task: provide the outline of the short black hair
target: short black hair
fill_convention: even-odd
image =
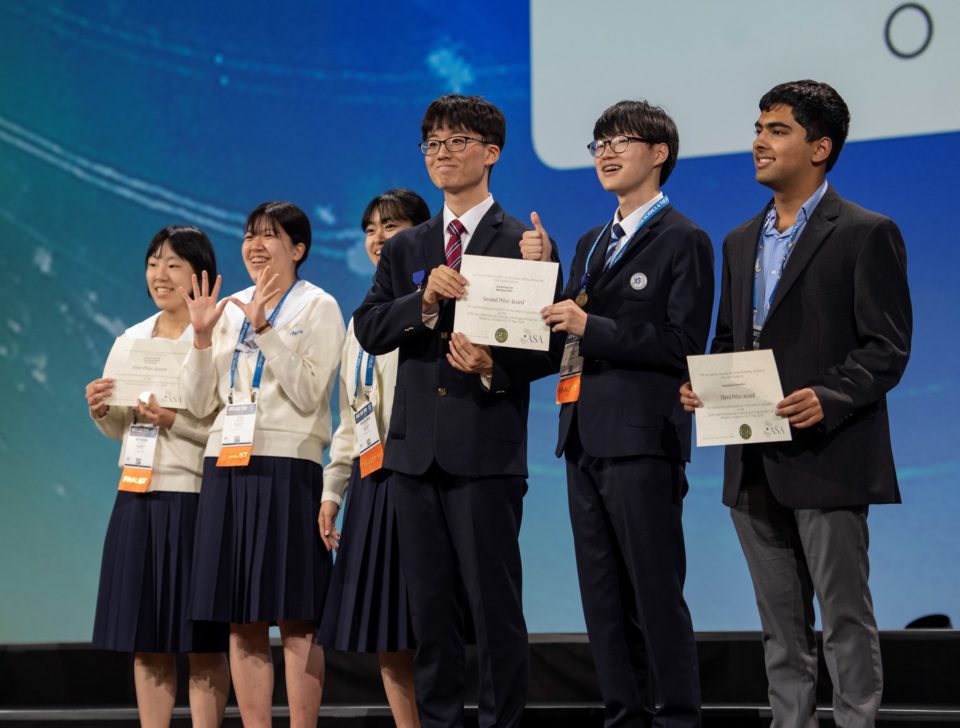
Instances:
[[[760,112],[765,112],[779,105],[791,107],[794,118],[806,131],[806,141],[811,142],[824,137],[830,137],[832,144],[832,150],[826,162],[826,171],[829,172],[835,164],[843,147],[849,131],[850,115],[847,105],[837,91],[828,84],[807,79],[779,84],[763,95],[759,103]]]
[[[378,212],[382,222],[387,219],[408,221],[415,226],[427,221],[431,215],[428,205],[418,194],[407,188],[394,188],[374,197],[368,204],[361,218],[361,228],[365,230],[370,222],[374,212]]]
[[[634,135],[644,138],[650,144],[665,143],[668,148],[668,157],[661,166],[659,184],[665,184],[676,164],[679,148],[679,134],[675,123],[662,107],[654,106],[643,100],[622,100],[606,109],[597,120],[594,127],[594,139],[612,138],[618,135]]]
[[[304,243],[304,254],[296,263],[297,270],[304,263],[308,256],[311,245],[311,228],[308,216],[298,207],[290,202],[277,201],[263,203],[254,209],[248,216],[244,232],[256,233],[269,230],[276,233],[279,226],[291,239],[293,245]]]
[[[144,262],[145,270],[148,265],[151,257],[157,257],[161,251],[164,244],[168,244],[175,254],[190,264],[195,274],[200,278],[202,271],[206,271],[212,286],[217,276],[217,266],[215,252],[211,242],[207,235],[197,227],[181,225],[168,225],[158,231],[153,237],[147,249]]]
[[[426,141],[432,131],[443,126],[453,129],[461,129],[478,134],[489,144],[494,144],[502,150],[505,144],[506,130],[505,117],[500,109],[483,97],[475,95],[469,96],[449,94],[440,97],[432,102],[427,109],[422,120],[421,127],[422,141]]]

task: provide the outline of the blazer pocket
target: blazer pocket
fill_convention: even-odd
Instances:
[[[401,439],[405,437],[406,428],[405,407],[405,388],[401,386],[395,386],[393,406],[390,422],[388,428],[388,437],[392,439]]]

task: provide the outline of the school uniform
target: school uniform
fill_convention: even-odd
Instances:
[[[686,375],[686,356],[704,352],[709,329],[713,294],[713,250],[708,236],[659,194],[621,221],[618,211],[613,221],[586,233],[578,243],[564,297],[579,300],[589,317],[578,345],[583,358],[579,397],[562,405],[557,450],[566,459],[570,513],[584,615],[605,708],[605,726],[700,726],[700,695],[697,654],[690,614],[683,595],[686,566],[681,504],[688,487],[684,467],[690,456],[691,417],[681,409],[676,394]]]
[[[185,405],[198,417],[217,413],[207,441],[203,471],[203,488],[199,506],[191,605],[192,618],[233,623],[274,622],[281,620],[317,620],[321,612],[332,562],[320,539],[317,521],[323,480],[321,456],[330,441],[331,423],[329,400],[344,334],[339,306],[328,293],[300,279],[290,289],[279,308],[271,327],[258,336],[249,325],[241,342],[245,316],[239,308],[229,303],[214,331],[212,346],[203,350],[192,348],[182,368]],[[258,408],[250,462],[242,467],[217,467],[227,402],[250,403],[259,354],[263,355],[262,377],[256,398]],[[242,301],[252,300],[254,286],[234,295]]]
[[[395,497],[389,471],[381,468],[364,477],[360,476],[360,448],[356,441],[354,409],[367,401],[372,403],[381,439],[386,437],[385,425],[391,416],[397,368],[397,350],[376,357],[363,351],[356,338],[351,319],[343,349],[339,379],[340,423],[330,447],[330,462],[325,471],[323,499],[343,504],[345,495],[349,494],[344,511],[340,538],[331,583],[317,637],[318,643],[340,650],[358,652],[396,651],[413,648],[414,642],[408,609],[406,581],[401,571]]]
[[[159,429],[150,483],[145,493],[118,491],[105,538],[92,643],[99,648],[131,652],[221,652],[227,649],[228,632],[222,625],[189,621],[188,602],[203,450],[212,418],[198,418],[180,409],[170,429]],[[135,421],[135,409],[112,405],[104,416],[93,421],[105,436],[122,441],[120,465],[127,445],[129,427]],[[151,339],[160,312],[126,330],[121,338]],[[188,342],[193,340],[193,329],[188,326],[179,339]]]

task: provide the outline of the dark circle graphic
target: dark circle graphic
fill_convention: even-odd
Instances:
[[[887,19],[884,31],[885,42],[891,53],[902,59],[912,59],[922,54],[928,47],[932,41],[934,25],[932,18],[928,10],[918,3],[905,3],[894,9]],[[905,51],[897,48],[892,41],[891,34],[892,25],[897,16],[904,11],[915,11],[920,13],[926,25],[926,35],[924,41],[917,49],[910,51]]]

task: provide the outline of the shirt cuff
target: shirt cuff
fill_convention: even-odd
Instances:
[[[422,313],[422,322],[427,328],[434,329],[437,323],[439,315],[439,304],[437,303],[428,306],[427,310]]]

